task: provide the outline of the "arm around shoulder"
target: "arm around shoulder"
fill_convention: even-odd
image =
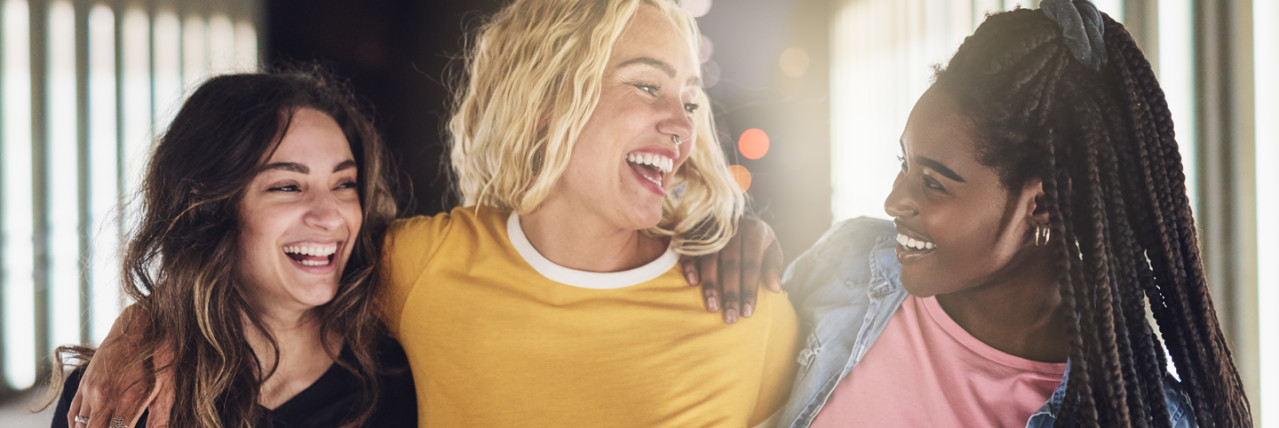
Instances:
[[[895,229],[891,221],[865,217],[859,217],[837,222],[820,237],[814,245],[799,256],[786,270],[782,278],[783,287],[791,296],[791,300],[798,305],[820,289],[839,281],[840,278],[862,274],[869,277],[869,255],[884,239],[892,239]]]

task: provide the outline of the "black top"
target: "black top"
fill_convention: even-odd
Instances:
[[[258,408],[262,418],[255,426],[276,428],[309,427],[333,427],[364,410],[357,407],[359,380],[349,371],[337,364],[333,364],[321,377],[308,387],[275,409]],[[394,340],[386,339],[378,347],[378,358],[384,374],[380,375],[380,394],[373,416],[365,423],[365,427],[415,427],[417,422],[415,389],[404,351]],[[52,421],[52,428],[68,428],[66,416],[84,370],[81,366],[68,376]],[[345,347],[339,357],[344,361],[355,364],[354,355]],[[147,417],[145,411],[136,428],[145,428]]]

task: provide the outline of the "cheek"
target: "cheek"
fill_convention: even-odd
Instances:
[[[584,132],[573,148],[564,175],[571,175],[575,172],[580,172],[597,168],[601,168],[607,155],[605,144],[602,143],[606,140],[598,135],[587,135]]]
[[[695,133],[694,136],[691,140],[680,145],[679,149],[679,155],[674,166],[674,171],[679,172],[682,166],[689,161],[697,148],[697,141]]]
[[[358,234],[362,226],[363,216],[362,207],[357,197],[353,201],[349,201],[343,204],[343,216],[351,229],[352,239]]]
[[[270,216],[262,209],[258,207],[246,207],[240,212],[239,225],[240,235],[239,239],[240,243],[240,250],[246,254],[252,254],[261,250],[260,249],[268,239],[269,232],[272,228],[269,221]]]
[[[947,257],[956,270],[979,275],[983,272],[993,271],[1005,262],[1008,257],[1001,243],[1000,228],[1001,213],[983,209],[969,210],[966,215],[957,218],[948,224],[936,225],[949,232],[938,237],[938,245],[944,245],[948,248]]]
[[[257,204],[245,204],[240,213],[240,249],[250,255],[260,255],[273,254],[280,251],[281,238],[299,223],[303,213],[298,209],[285,204],[255,203]]]

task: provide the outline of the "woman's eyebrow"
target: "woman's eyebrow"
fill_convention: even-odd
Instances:
[[[914,157],[915,162],[934,170],[946,177],[957,182],[963,183],[967,182],[963,178],[940,162],[926,157],[918,155]]]
[[[641,56],[623,62],[618,65],[618,68],[620,68],[638,64],[648,65],[658,69],[664,72],[670,77],[674,78],[676,72],[673,66],[663,61],[651,57]]]
[[[634,65],[647,65],[659,69],[673,79],[676,75],[676,71],[674,67],[668,63],[655,58],[644,56],[633,58],[618,64],[617,68],[622,68]],[[694,86],[700,86],[700,78],[695,75],[689,78],[688,84]]]
[[[276,170],[281,170],[295,172],[302,174],[309,174],[310,170],[307,166],[299,163],[291,162],[279,162],[268,164],[262,167],[261,171]]]
[[[278,162],[263,166],[262,171],[275,170],[281,170],[299,173],[302,174],[309,174],[310,170],[309,167],[303,164],[294,162]],[[356,161],[349,159],[338,164],[334,167],[333,172],[338,172],[343,170],[357,167]]]
[[[356,168],[357,166],[356,162],[352,159],[348,159],[340,163],[334,167],[333,172],[338,172],[347,169]]]

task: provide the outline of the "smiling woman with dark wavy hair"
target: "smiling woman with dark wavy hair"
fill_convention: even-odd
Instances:
[[[142,337],[109,382],[153,381],[157,372],[172,371],[174,404],[166,424],[177,427],[323,426],[415,425],[412,382],[406,377],[384,377],[378,361],[402,352],[385,341],[374,311],[381,238],[397,210],[382,167],[382,147],[367,118],[355,108],[347,93],[313,72],[223,75],[203,83],[185,103],[156,146],[141,189],[141,220],[126,249],[124,291],[137,302],[131,309],[132,332]],[[71,375],[53,426],[122,426],[128,423],[111,412],[92,408],[80,397],[73,398],[81,372]],[[94,351],[86,348],[62,348],[64,356],[87,361]]]

